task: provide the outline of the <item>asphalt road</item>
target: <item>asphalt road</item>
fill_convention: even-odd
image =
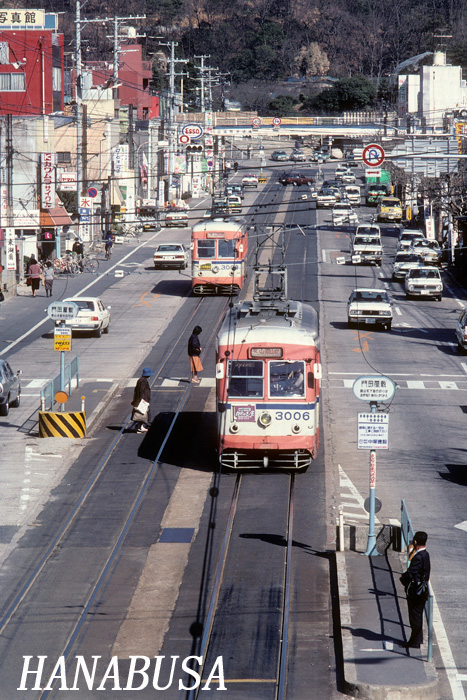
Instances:
[[[212,492],[215,464],[214,336],[226,299],[191,297],[189,275],[171,271],[154,271],[152,263],[153,240],[190,242],[188,230],[164,230],[136,244],[127,244],[98,269],[109,274],[55,282],[56,296],[73,294],[87,286],[113,308],[111,333],[99,339],[83,337],[72,340],[83,377],[107,380],[116,388],[89,440],[42,444],[27,427],[38,400],[39,383],[59,370],[51,345],[51,321],[44,321],[45,297],[11,300],[0,308],[2,355],[23,372],[23,404],[0,423],[0,438],[9,449],[0,453],[4,499],[0,517],[1,610],[3,615],[73,509],[84,486],[102,465],[102,471],[67,533],[3,627],[0,639],[0,700],[46,698],[42,690],[17,691],[24,655],[46,655],[48,672],[67,645],[104,569],[105,575],[68,653],[73,655],[127,658],[129,654],[186,658],[197,650],[235,475],[223,475]],[[323,366],[321,446],[318,459],[298,480],[294,536],[291,652],[288,663],[287,699],[340,697],[339,640],[332,625],[334,525],[339,504],[344,504],[346,522],[361,523],[365,516],[363,501],[368,493],[368,453],[357,450],[356,416],[368,407],[355,398],[350,387],[357,376],[382,372],[399,385],[389,409],[390,449],[377,454],[377,495],[381,502],[380,522],[399,519],[401,498],[405,499],[415,528],[428,530],[436,599],[437,665],[451,665],[451,683],[443,677],[444,698],[464,699],[462,682],[466,667],[464,629],[465,508],[464,419],[467,384],[467,360],[457,352],[453,332],[455,319],[466,295],[446,273],[444,301],[406,300],[399,283],[391,282],[391,256],[396,248],[396,229],[383,225],[383,268],[337,264],[349,252],[349,231],[331,227],[329,211],[316,211],[310,199],[300,199],[304,189],[278,186],[272,177],[264,188],[246,194],[247,215],[258,225],[284,220],[289,296],[319,306]],[[283,478],[246,474],[242,518],[234,530],[234,557],[230,562],[216,629],[216,646],[225,658],[227,697],[251,698],[251,687],[244,683],[255,669],[264,674],[275,669],[278,641],[268,634],[276,628],[277,558],[283,550]],[[387,288],[395,304],[392,332],[347,329],[346,300],[357,285]],[[153,428],[145,437],[127,433],[113,445],[127,418],[134,379],[143,364],[161,369],[153,388]],[[185,345],[193,324],[203,326],[204,370],[201,386],[190,388]],[[51,691],[50,697],[113,698],[113,690]],[[117,556],[108,559],[145,482],[145,489]],[[165,698],[178,697],[179,666],[173,684],[163,692]],[[253,689],[257,697],[269,697],[266,683]],[[118,267],[128,273],[118,279],[111,268],[129,253]],[[179,408],[180,414],[165,445],[163,439]],[[138,698],[153,697],[155,690],[138,691]],[[373,211],[362,207],[360,219],[369,219]],[[179,541],[165,541],[162,536],[176,533]],[[317,228],[290,228],[293,223]],[[251,279],[242,294],[251,293]]]

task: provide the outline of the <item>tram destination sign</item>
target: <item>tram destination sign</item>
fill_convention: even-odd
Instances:
[[[391,400],[394,395],[396,386],[392,379],[383,375],[365,375],[357,378],[352,387],[354,395],[360,400],[374,402]]]

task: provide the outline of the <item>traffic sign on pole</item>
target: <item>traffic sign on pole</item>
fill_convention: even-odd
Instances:
[[[185,134],[181,134],[179,137],[179,142],[182,144],[188,144],[190,141],[190,137]]]
[[[370,144],[363,149],[362,159],[365,164],[370,167],[377,167],[381,165],[384,161],[385,157],[385,153],[383,148],[378,144]]]

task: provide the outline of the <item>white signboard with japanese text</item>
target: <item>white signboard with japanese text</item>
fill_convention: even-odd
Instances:
[[[354,394],[358,399],[371,402],[386,401],[390,400],[393,396],[395,392],[396,386],[392,379],[383,375],[368,375],[358,377],[355,381],[352,388]]]
[[[55,154],[50,152],[40,153],[41,169],[41,207],[45,209],[55,208],[55,199],[56,195],[55,188]]]
[[[6,263],[6,270],[16,270],[16,260],[15,237],[14,227],[6,227],[4,230],[5,241]]]
[[[373,450],[380,449],[388,449],[389,436],[388,429],[389,415],[385,413],[369,413],[358,413],[358,436],[357,449],[369,449]]]
[[[2,30],[27,29],[31,29],[35,30],[40,29],[45,29],[45,18],[46,14],[44,10],[36,10],[2,9],[0,12],[0,26]]]

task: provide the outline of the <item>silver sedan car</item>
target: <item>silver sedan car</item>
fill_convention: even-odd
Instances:
[[[0,416],[7,416],[9,412],[10,407],[14,408],[20,406],[21,386],[19,377],[21,371],[14,373],[7,361],[0,359]]]

